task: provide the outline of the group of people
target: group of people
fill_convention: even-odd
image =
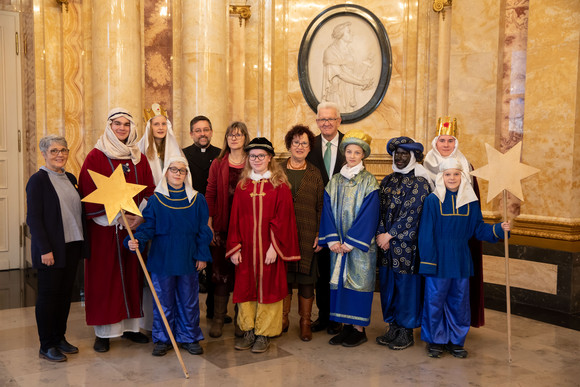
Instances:
[[[234,305],[235,349],[267,352],[271,339],[288,330],[293,288],[298,288],[299,338],[310,342],[313,332],[328,331],[330,344],[354,347],[366,342],[378,266],[383,319],[389,327],[376,341],[398,351],[414,344],[414,328],[421,327],[421,337],[427,344],[428,356],[439,357],[445,350],[457,357],[467,357],[464,342],[470,325],[481,326],[481,245],[469,239],[497,242],[511,226],[507,223],[488,225],[483,222],[475,181],[469,176],[470,164],[458,148],[456,121],[446,119],[438,121],[438,133],[423,163],[423,146],[409,137],[395,137],[387,143],[387,151],[393,158],[393,172],[379,184],[362,162],[371,154],[371,137],[359,130],[340,133],[341,114],[336,103],[324,102],[318,106],[316,122],[321,134],[315,136],[307,126],[294,125],[284,138],[290,157],[279,162],[271,142],[262,136],[251,140],[245,123],[235,121],[226,128],[222,150],[210,144],[213,131],[209,117],[197,116],[189,123],[193,145],[180,149],[165,111],[157,103],[145,111],[146,131],[139,142],[134,117],[122,107],[110,111],[104,132],[84,161],[78,181],[65,168],[69,151],[65,138],[52,135],[41,139],[39,146],[46,163],[27,183],[27,222],[31,230],[33,266],[38,269],[39,294],[36,309],[41,358],[60,362],[79,350],[65,338],[73,282],[80,258],[85,258],[85,294],[86,322],[95,329],[94,351],[109,352],[111,338],[122,337],[137,343],[150,342],[141,329],[151,331],[154,356],[164,356],[172,347],[162,314],[180,346],[195,356],[203,353],[201,342],[198,272],[205,269],[210,280],[206,303],[211,337],[221,337],[224,324],[232,321],[227,309],[231,292]],[[127,225],[118,216],[109,224],[103,205],[80,201],[97,188],[88,171],[108,176],[120,165],[127,182],[147,186],[134,199],[143,216],[127,214]],[[134,250],[142,250],[162,311],[152,304],[151,290],[143,286],[143,274]],[[318,320],[311,321],[314,299],[318,308]],[[126,225],[134,232],[134,239],[129,237]]]

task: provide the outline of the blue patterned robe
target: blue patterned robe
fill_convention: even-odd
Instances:
[[[319,237],[319,244],[327,247],[329,242],[347,243],[353,247],[352,251],[342,256],[331,251],[331,311],[330,316],[332,320],[342,322],[366,326],[370,323],[370,312],[372,304],[372,292],[374,291],[376,274],[376,251],[375,234],[378,222],[379,209],[378,184],[375,177],[365,169],[349,180],[340,174],[334,175],[324,191],[324,200]]]

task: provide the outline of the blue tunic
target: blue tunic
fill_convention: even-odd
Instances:
[[[486,224],[483,220],[479,202],[475,201],[456,208],[457,193],[447,190],[444,202],[442,204],[434,193],[430,194],[425,201],[419,231],[419,248],[421,260],[419,274],[441,278],[468,278],[474,274],[472,257],[468,244],[469,239],[474,235],[477,239],[495,243],[504,235],[500,223],[493,225]]]
[[[365,169],[349,180],[339,174],[335,175],[326,187],[324,194],[324,201],[319,236],[319,245],[326,246],[331,242],[347,243],[353,247],[352,251],[346,254],[340,259],[338,254],[331,252],[331,293],[330,318],[335,321],[364,326],[369,325],[376,274],[376,245],[374,236],[377,228],[379,211],[378,184],[375,177]]]
[[[153,273],[168,275],[181,275],[195,273],[195,261],[211,261],[211,254],[208,246],[212,239],[211,229],[207,226],[208,216],[208,208],[204,196],[199,193],[189,202],[184,188],[177,190],[169,188],[169,197],[156,192],[150,198],[142,214],[146,222],[139,226],[134,236],[139,242],[140,249],[144,248],[147,241],[153,239],[147,262],[147,270]],[[127,247],[128,237],[124,242]]]

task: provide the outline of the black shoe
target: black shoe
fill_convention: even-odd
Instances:
[[[465,358],[468,356],[468,352],[464,349],[464,347],[454,344],[449,343],[446,347],[447,351],[449,351],[454,357],[459,358]]]
[[[444,345],[440,344],[428,343],[427,346],[427,353],[429,357],[436,358],[440,358],[442,354],[444,349]]]
[[[385,334],[376,338],[376,340],[377,344],[381,345],[385,345],[385,346],[392,342],[397,337],[398,331],[400,327],[394,323],[390,323],[388,329],[385,333]]]
[[[318,332],[323,330],[327,328],[329,322],[327,321],[329,320],[321,320],[319,317],[318,319],[314,321],[311,325],[311,331],[314,332]]]
[[[198,342],[192,342],[190,343],[182,343],[181,346],[182,348],[187,350],[190,354],[195,355],[199,355],[203,354],[203,349]]]
[[[364,327],[361,333],[357,329],[353,329],[349,335],[343,340],[342,345],[342,346],[347,347],[355,347],[364,343],[368,341],[366,334],[365,329]]]
[[[95,340],[94,345],[93,347],[96,352],[101,352],[101,353],[109,351],[110,347],[110,343],[109,338],[104,338],[96,337]]]
[[[334,345],[339,345],[343,344],[344,340],[349,336],[354,329],[352,325],[344,325],[344,326],[340,333],[336,335],[329,340],[329,344]]]
[[[327,333],[333,335],[335,335],[341,332],[343,328],[343,325],[344,324],[333,321],[329,321],[327,328]]]
[[[402,350],[408,348],[414,344],[413,329],[400,328],[396,337],[392,342],[388,344],[389,349],[394,350]]]
[[[45,359],[52,362],[62,362],[67,361],[67,357],[57,348],[56,347],[52,347],[47,350],[48,351],[43,351],[41,348],[39,351],[39,358]]]
[[[122,337],[130,340],[136,343],[139,343],[144,344],[149,342],[149,338],[147,336],[140,332],[124,332],[122,336]]]
[[[66,341],[66,339],[62,339],[57,345],[58,350],[64,354],[75,354],[79,352],[78,347],[74,346]]]
[[[228,324],[233,322],[232,316],[231,318],[230,316],[226,314],[224,318],[224,324]]]
[[[153,348],[152,355],[155,356],[163,356],[167,354],[169,350],[173,349],[172,344],[168,343],[158,342],[159,343],[155,343],[154,350]]]

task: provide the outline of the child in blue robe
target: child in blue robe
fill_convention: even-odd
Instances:
[[[428,343],[427,350],[430,357],[439,358],[446,348],[454,357],[467,358],[467,352],[463,347],[470,325],[469,277],[473,276],[474,270],[468,240],[473,236],[480,240],[496,242],[503,237],[503,230],[510,231],[509,222],[491,225],[484,223],[479,203],[467,176],[463,170],[461,163],[454,159],[447,159],[440,164],[440,171],[437,176],[435,191],[429,195],[425,201],[421,218],[419,232],[419,249],[421,260],[419,273],[425,276],[425,288],[423,312],[421,328],[421,339]]]
[[[193,189],[187,161],[183,156],[175,156],[170,159],[163,171],[163,177],[143,212],[145,223],[139,226],[134,235],[135,240],[125,239],[125,245],[133,251],[139,248],[143,250],[148,240],[152,240],[147,262],[147,268],[151,275],[152,282],[176,341],[193,355],[203,354],[203,350],[199,343],[204,337],[199,326],[200,318],[198,292],[199,292],[198,271],[202,270],[211,259],[209,244],[212,239],[212,233],[208,225],[208,207],[203,195]],[[155,306],[152,336],[155,344],[152,355],[163,356],[173,347],[162,320],[159,309]]]

